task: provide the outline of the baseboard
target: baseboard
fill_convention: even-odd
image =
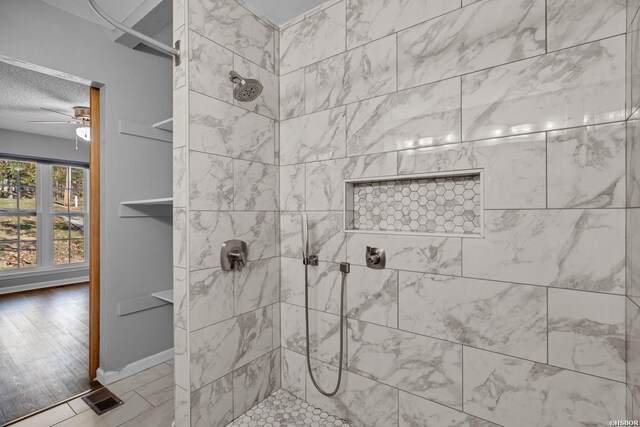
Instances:
[[[174,349],[172,348],[163,351],[133,362],[127,365],[119,371],[104,371],[101,367],[97,371],[97,380],[103,385],[108,385],[157,365],[172,360],[174,357]]]
[[[67,285],[85,282],[90,281],[88,276],[83,277],[71,278],[48,281],[33,284],[21,285],[9,287],[0,288],[0,295],[19,292],[34,290]]]

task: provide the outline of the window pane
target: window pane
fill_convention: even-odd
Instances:
[[[68,197],[69,191],[64,189],[54,189],[52,196],[53,196],[52,209],[53,211],[58,212],[62,211],[66,212],[68,211],[67,204]]]
[[[37,246],[35,241],[25,241],[27,242],[21,240],[19,248],[20,256],[20,268],[28,268],[37,266]]]
[[[84,239],[71,239],[71,258],[70,262],[83,262],[85,257],[84,256]]]
[[[0,216],[0,240],[18,240],[18,216]]]
[[[18,172],[15,167],[15,162],[4,160],[0,160],[0,209],[10,209],[14,210],[17,209],[17,202],[18,192],[17,188]]]
[[[17,268],[18,261],[17,250],[18,245],[17,241],[0,241],[0,270],[5,270]]]
[[[70,238],[79,238],[84,239],[84,217],[78,216],[72,216],[70,220]]]
[[[80,168],[73,168],[72,166],[71,171],[71,188],[78,189],[82,189],[85,187],[84,182],[84,169]]]
[[[64,264],[69,263],[69,240],[54,240],[54,264]]]
[[[35,241],[37,238],[37,216],[20,216],[19,222],[20,226],[20,241]]]
[[[20,210],[31,211],[36,211],[36,187],[25,186],[21,186],[19,196],[19,206],[18,206]]]
[[[16,167],[19,173],[19,185],[23,186],[36,187],[36,164],[32,162],[16,162]]]
[[[54,235],[54,239],[69,239],[69,217],[65,216],[55,216],[53,221]]]
[[[71,190],[70,210],[73,212],[84,212],[84,192],[81,190]]]
[[[52,180],[54,189],[65,189],[70,187],[68,180],[68,172],[69,168],[67,166],[55,165],[52,168]]]

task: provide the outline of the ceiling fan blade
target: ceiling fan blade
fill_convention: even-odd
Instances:
[[[40,108],[43,110],[44,110],[55,113],[69,117],[75,119],[75,116],[65,113],[50,109],[43,107]]]
[[[76,121],[28,121],[28,123],[32,123],[49,124],[78,124],[78,122]]]

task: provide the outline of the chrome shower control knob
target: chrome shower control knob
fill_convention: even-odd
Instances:
[[[366,265],[370,268],[375,269],[384,269],[385,267],[386,259],[384,250],[382,249],[367,246],[365,256]]]

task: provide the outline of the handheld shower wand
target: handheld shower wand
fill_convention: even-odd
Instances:
[[[322,394],[328,397],[334,396],[339,390],[342,379],[344,352],[344,311],[345,289],[346,276],[350,271],[350,264],[346,262],[340,263],[340,269],[342,277],[341,284],[340,313],[340,337],[338,377],[336,386],[332,391],[328,392],[322,389],[315,378],[311,367],[310,348],[309,303],[309,292],[308,269],[309,265],[318,266],[318,257],[315,255],[309,255],[309,240],[308,219],[307,214],[302,214],[302,247],[303,263],[305,267],[305,312],[306,334],[306,354],[307,366],[311,380],[316,389]]]

